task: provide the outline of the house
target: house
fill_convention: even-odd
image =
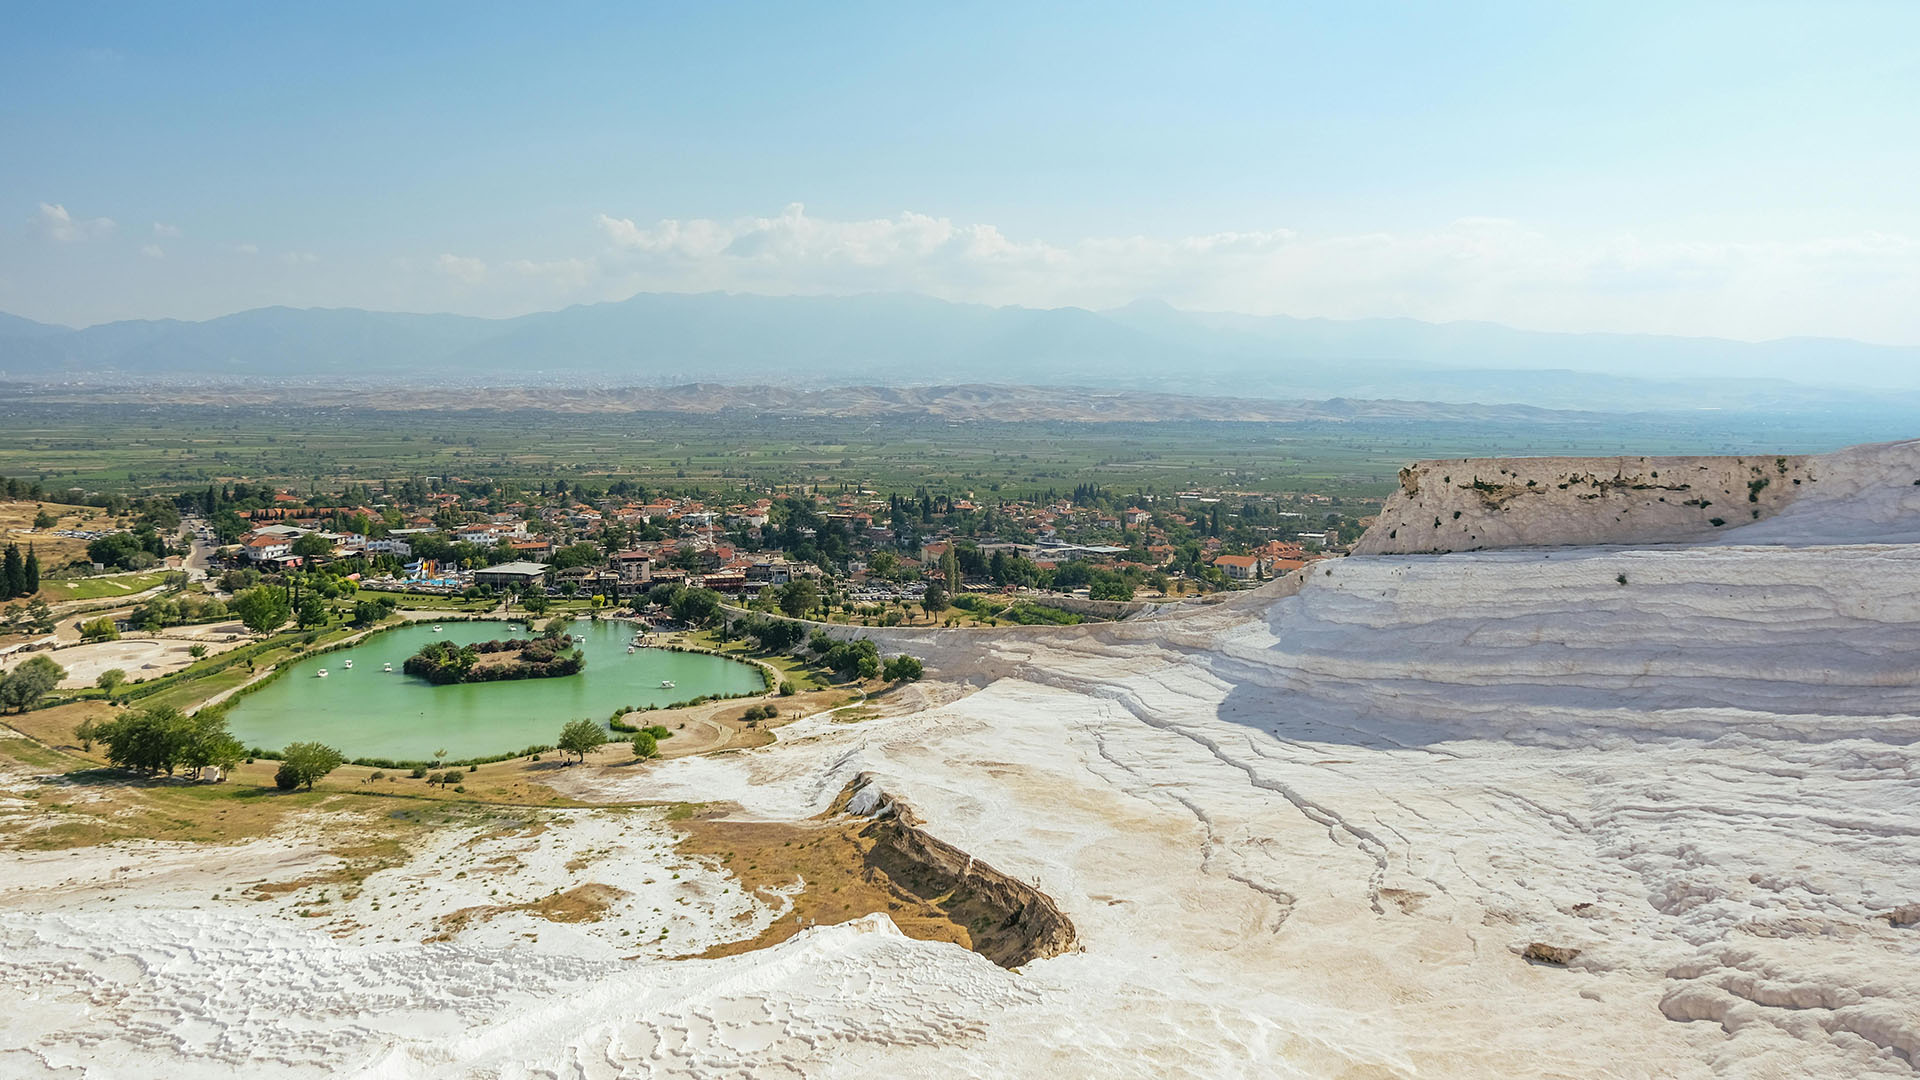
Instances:
[[[248,561],[258,563],[271,562],[291,555],[292,537],[271,533],[257,533],[250,536],[243,541],[244,554]]]
[[[543,582],[548,568],[541,563],[516,561],[474,570],[473,575],[474,584],[500,588],[522,588]]]
[[[385,538],[369,539],[365,545],[365,550],[368,555],[387,554],[402,557],[409,557],[412,553],[412,546],[405,538],[395,535],[391,535]]]
[[[522,540],[509,543],[509,548],[518,559],[544,562],[552,553],[552,543],[545,540]]]
[[[1261,564],[1258,556],[1246,555],[1219,555],[1212,564],[1222,570],[1229,579],[1243,581],[1257,579]]]
[[[614,555],[611,561],[621,583],[625,585],[647,584],[653,580],[653,558],[650,554],[637,551],[625,551]]]
[[[1135,508],[1128,508],[1125,512],[1124,517],[1125,523],[1130,527],[1136,527],[1144,524],[1151,520],[1151,514],[1143,509]]]

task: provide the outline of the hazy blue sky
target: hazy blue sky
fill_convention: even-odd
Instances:
[[[979,302],[1107,306],[1146,296],[1190,307],[1308,315],[1476,318],[1549,329],[1643,330],[1756,338],[1803,333],[1920,342],[1920,3],[1608,3],[1225,5],[378,5],[12,4],[0,49],[0,310],[74,324],[131,316],[202,317],[274,302],[505,314],[662,288],[799,292],[902,289]]]

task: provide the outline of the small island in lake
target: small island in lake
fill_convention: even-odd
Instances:
[[[421,677],[437,685],[559,677],[580,673],[586,664],[582,650],[573,647],[573,637],[563,634],[551,634],[537,638],[493,640],[461,646],[449,641],[431,641],[404,662],[403,672]]]

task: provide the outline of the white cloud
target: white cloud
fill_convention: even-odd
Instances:
[[[142,246],[140,250],[142,254],[150,258],[159,259],[164,258],[165,254],[164,250],[157,244],[147,244]]]
[[[299,251],[290,251],[281,254],[279,257],[282,262],[290,266],[309,265],[319,261],[319,256],[311,252]]]
[[[39,206],[34,220],[46,236],[59,243],[73,243],[102,238],[112,233],[116,226],[110,218],[75,219],[62,204],[51,204],[42,202]]]
[[[1279,227],[1178,237],[1098,236],[1063,242],[1009,237],[991,224],[967,224],[907,211],[893,218],[841,221],[811,217],[796,203],[775,216],[661,221],[649,226],[602,213],[596,221],[610,248],[602,291],[725,289],[770,292],[918,291],[949,299],[999,304],[1113,306],[1152,296],[1185,308],[1343,318],[1402,316],[1438,321],[1485,320],[1544,329],[1710,334],[1749,338],[1818,333],[1920,343],[1920,239],[1877,233],[1788,241],[1710,241],[1560,234],[1501,218],[1468,218],[1425,230],[1318,234]]]
[[[183,229],[170,224],[155,222],[152,227],[153,234],[156,238],[169,239],[183,237]]]
[[[257,245],[250,243],[244,243],[231,246],[232,251],[238,254],[251,256],[259,254],[259,249]]]
[[[444,252],[437,259],[435,265],[440,272],[468,284],[478,284],[486,279],[488,268],[486,262],[477,258],[459,256]]]

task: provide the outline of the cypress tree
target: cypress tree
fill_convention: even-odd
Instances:
[[[5,551],[3,564],[0,564],[0,599],[11,599],[23,594],[25,578],[23,559],[16,544],[9,544]]]
[[[35,549],[31,544],[24,563],[24,587],[21,595],[31,595],[39,591],[40,579],[40,568]]]

